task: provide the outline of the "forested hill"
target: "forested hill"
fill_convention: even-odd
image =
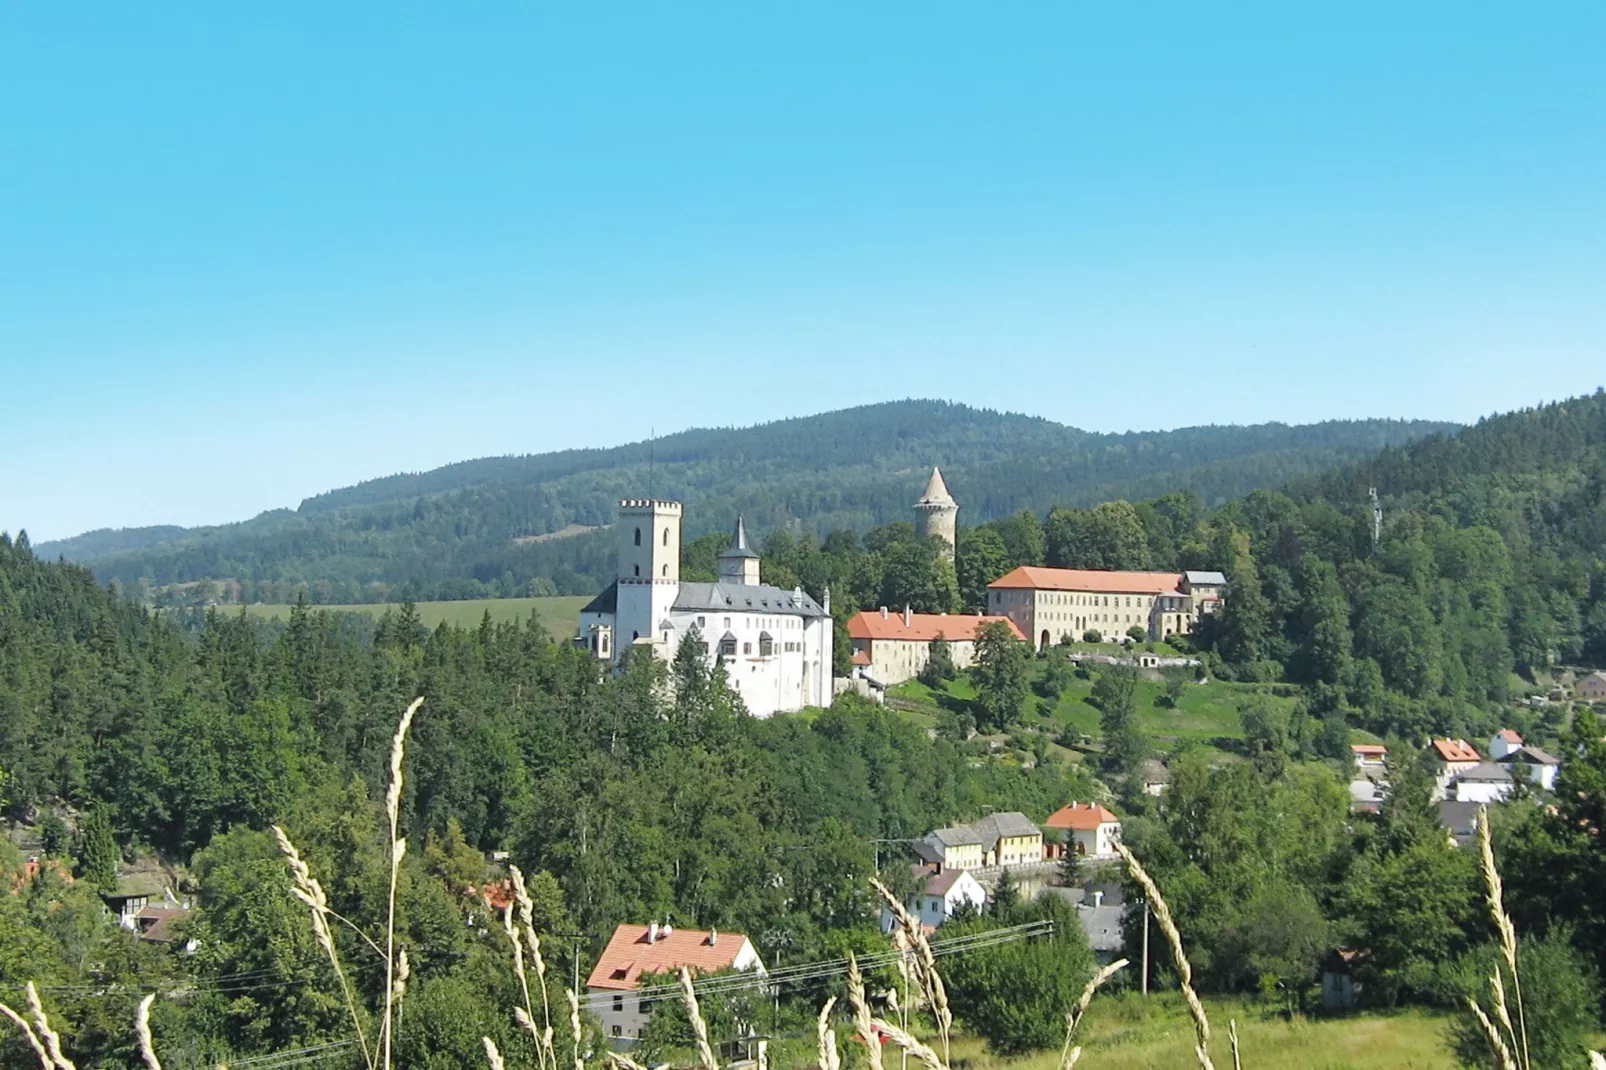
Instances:
[[[529,537],[610,524],[618,498],[651,493],[687,503],[687,538],[728,526],[740,510],[756,533],[786,528],[817,533],[907,520],[932,464],[940,464],[969,524],[1027,509],[1146,497],[1186,488],[1210,505],[1373,455],[1377,450],[1455,429],[1452,425],[1422,421],[1352,421],[1300,426],[1198,427],[1162,432],[1093,434],[1038,418],[915,399],[742,428],[696,430],[615,448],[469,461],[420,474],[398,475],[331,492],[244,523],[165,534],[154,530],[100,532],[38,547],[41,556],[63,555],[134,591],[204,580],[239,580],[246,599],[291,600],[304,589],[312,600],[329,603],[541,593],[588,593],[603,586],[612,568],[612,543],[600,532],[547,540]]]

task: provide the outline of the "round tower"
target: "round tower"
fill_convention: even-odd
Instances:
[[[934,467],[924,493],[914,507],[920,519],[919,524],[922,535],[939,537],[946,544],[949,555],[953,554],[956,543],[957,514],[960,508],[949,492],[938,468]]]

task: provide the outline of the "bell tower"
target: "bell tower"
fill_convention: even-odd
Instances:
[[[743,518],[738,515],[731,545],[717,556],[720,582],[757,586],[760,582],[760,559],[758,554],[749,547]]]

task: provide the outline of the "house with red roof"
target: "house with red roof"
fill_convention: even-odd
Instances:
[[[622,924],[617,927],[587,981],[588,1007],[601,1018],[605,1033],[611,1037],[638,1038],[651,1015],[652,996],[638,991],[642,975],[677,973],[684,966],[694,974],[727,970],[750,971],[761,977],[766,972],[752,942],[745,934],[712,930],[679,929],[654,922],[648,925]]]
[[[918,865],[914,867],[920,881],[917,891],[905,901],[905,905],[913,916],[928,930],[936,929],[967,904],[979,910],[985,906],[987,895],[986,890],[970,871],[961,869],[937,869],[933,867]],[[881,928],[883,932],[890,932],[896,923],[890,909],[882,906]]]
[[[1483,763],[1483,759],[1475,747],[1463,739],[1446,739],[1432,739],[1431,746],[1438,763],[1437,782],[1440,799],[1449,797],[1449,785],[1462,775],[1468,773]]]
[[[994,623],[1006,624],[1014,638],[1025,642],[1025,635],[1011,619],[1005,616],[930,614],[914,614],[906,606],[902,613],[890,613],[885,606],[876,611],[861,611],[849,619],[846,628],[852,646],[851,663],[882,685],[891,686],[916,677],[929,661],[931,643],[939,638],[947,642],[955,668],[966,669],[975,662],[975,640],[985,626]]]
[[[1366,772],[1382,771],[1385,767],[1387,756],[1387,747],[1380,744],[1351,744],[1350,748],[1357,771]]]
[[[1504,760],[1507,756],[1521,750],[1524,745],[1524,740],[1520,733],[1511,728],[1503,728],[1490,740],[1489,747],[1490,757],[1497,762]]]
[[[1068,838],[1068,845],[1080,855],[1093,858],[1107,858],[1116,856],[1115,846],[1121,840],[1121,822],[1117,815],[1100,804],[1073,802],[1059,809],[1044,822],[1044,828],[1061,830]]]
[[[1010,617],[1040,649],[1063,640],[1080,640],[1087,631],[1096,631],[1107,638],[1123,637],[1133,626],[1143,629],[1153,640],[1190,632],[1203,615],[1217,611],[1225,596],[1226,579],[1220,572],[1164,572],[1076,569],[1021,566],[989,584],[988,612]]]

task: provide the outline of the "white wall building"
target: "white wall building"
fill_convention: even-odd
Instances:
[[[922,925],[934,928],[939,926],[967,903],[979,910],[986,906],[986,890],[968,870],[950,869],[932,875],[925,879],[918,892],[907,900],[905,905]],[[882,906],[881,929],[889,933],[896,923],[889,908]]]
[[[1479,764],[1457,776],[1453,782],[1450,797],[1456,802],[1497,803],[1505,801],[1514,789],[1514,781],[1510,771],[1498,764],[1485,762]]]
[[[581,610],[578,641],[600,659],[617,666],[631,648],[640,647],[670,661],[694,630],[700,638],[708,664],[722,663],[730,685],[753,715],[761,717],[831,703],[832,633],[828,592],[824,607],[798,588],[788,591],[759,582],[759,555],[748,546],[744,523],[738,518],[730,547],[719,556],[719,580],[713,583],[683,582],[679,578],[681,506],[677,501],[622,500],[616,530],[618,538],[617,580]]]
[[[672,974],[684,966],[696,974],[724,970],[753,971],[757,977],[765,974],[764,967],[750,939],[742,933],[678,929],[655,923],[648,925],[619,924],[587,981],[586,1007],[601,1019],[605,1036],[627,1040],[639,1037],[652,1013],[653,994],[640,991],[642,974]],[[679,1000],[678,991],[667,998]]]

